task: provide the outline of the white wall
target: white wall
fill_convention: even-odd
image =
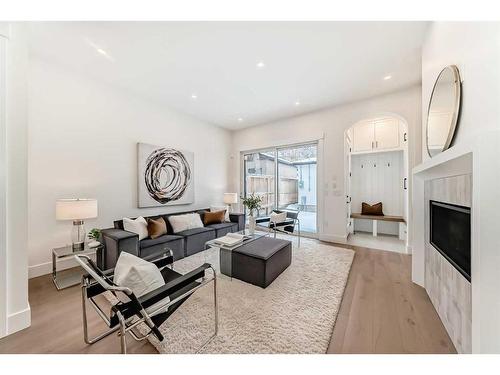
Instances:
[[[29,151],[29,255],[30,277],[49,272],[51,247],[68,244],[72,222],[58,222],[55,218],[55,202],[57,198],[80,197],[98,198],[99,218],[85,222],[87,230],[94,227],[103,228],[112,226],[114,220],[127,216],[147,215],[206,207],[212,203],[221,203],[223,194],[227,191],[228,171],[228,159],[231,141],[229,132],[220,128],[177,113],[120,89],[104,85],[87,77],[80,76],[33,55],[30,62]],[[170,146],[194,152],[195,203],[191,205],[182,205],[143,209],[137,208],[137,142]]]
[[[6,237],[4,254],[0,253],[3,258],[0,264],[7,269],[0,269],[3,291],[0,295],[2,307],[0,335],[13,333],[30,325],[31,317],[28,299],[27,240],[28,236],[27,223],[27,83],[26,77],[27,69],[27,54],[26,33],[24,27],[18,24],[7,25],[3,24],[0,33],[4,30],[8,30],[8,40],[4,40],[6,70],[6,89],[4,93],[5,114],[2,132],[3,136],[2,158],[5,163],[5,173],[6,181],[4,186],[5,190],[4,202],[5,206],[5,230]]]
[[[438,22],[430,26],[423,48],[422,63],[422,93],[423,113],[425,114],[434,81],[442,68],[451,64],[458,65],[463,82],[462,112],[454,146],[443,153],[429,160],[427,153],[423,152],[425,163],[414,170],[416,183],[413,198],[415,209],[413,234],[415,250],[423,248],[424,239],[423,212],[423,180],[459,174],[472,171],[473,179],[472,228],[472,350],[476,353],[500,353],[500,297],[498,290],[500,279],[498,271],[500,267],[498,224],[500,217],[498,203],[500,199],[500,181],[497,174],[500,169],[499,151],[500,147],[500,71],[500,23],[460,23]],[[423,253],[415,251],[412,262],[412,277],[416,282],[423,283]],[[426,126],[424,117],[422,128]],[[425,141],[422,146],[425,151]]]
[[[425,139],[426,135],[426,119],[429,101],[434,83],[441,70],[448,65],[457,65],[463,82],[461,115],[457,131],[455,136],[454,145],[465,143],[481,133],[490,129],[497,129],[499,125],[496,120],[500,117],[500,108],[497,95],[500,91],[498,64],[500,60],[500,51],[498,47],[500,28],[499,23],[493,22],[438,22],[430,24],[422,50],[422,115],[423,120],[422,143],[422,153],[424,161],[430,158],[427,152]]]
[[[421,93],[419,85],[398,92],[311,113],[233,132],[232,164],[231,173],[232,189],[241,193],[240,180],[240,152],[264,147],[323,139],[323,155],[319,155],[319,159],[323,164],[318,172],[319,180],[324,182],[318,186],[319,195],[318,199],[323,210],[319,219],[320,238],[333,241],[344,241],[347,235],[345,217],[346,210],[344,184],[344,131],[358,121],[367,118],[389,114],[396,114],[402,116],[409,124],[409,140],[410,168],[421,161]]]
[[[352,199],[351,206],[352,212],[359,213],[361,210],[362,202],[367,202],[373,204],[381,201],[383,204],[383,211],[385,215],[404,216],[404,191],[403,187],[404,169],[404,151],[393,151],[391,152],[356,154],[352,155],[351,163],[351,170],[352,174],[351,183],[351,195]],[[399,223],[379,221],[377,231],[380,233],[399,235]],[[354,219],[354,231],[359,231],[372,232],[373,220],[368,220]]]

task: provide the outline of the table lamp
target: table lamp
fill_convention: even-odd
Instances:
[[[58,199],[56,202],[56,220],[73,220],[73,226],[71,234],[72,244],[74,250],[84,250],[86,235],[84,224],[84,219],[96,218],[98,212],[96,199]]]
[[[237,193],[224,193],[224,197],[223,200],[224,204],[228,204],[230,209],[229,210],[231,213],[232,204],[236,204],[238,201],[238,197]]]

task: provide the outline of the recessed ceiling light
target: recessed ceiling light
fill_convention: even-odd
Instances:
[[[196,100],[198,96],[196,95],[198,94],[192,94],[191,97],[193,100]]]
[[[240,117],[236,120],[239,122],[243,122],[243,118]]]
[[[107,52],[104,50],[100,48],[97,48],[97,52],[103,55],[107,55]]]
[[[258,63],[257,61],[256,67],[259,69],[261,69],[265,67],[265,63],[263,61],[259,61]]]
[[[389,80],[393,77],[391,75],[387,75],[382,79],[387,80]]]
[[[295,106],[300,106],[301,102],[300,104],[300,101],[296,100],[298,101],[295,101]]]

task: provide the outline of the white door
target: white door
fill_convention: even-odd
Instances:
[[[353,152],[371,151],[373,147],[374,143],[374,125],[372,121],[366,121],[358,124],[353,127]]]
[[[376,120],[374,124],[375,140],[375,148],[378,150],[399,148],[399,120],[390,118],[386,119]]]

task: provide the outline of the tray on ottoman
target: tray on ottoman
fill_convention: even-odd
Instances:
[[[231,254],[231,259],[232,267],[231,276],[240,280],[265,288],[271,284],[291,263],[292,253],[292,245],[290,241],[266,237],[262,237],[241,246],[233,250]]]

